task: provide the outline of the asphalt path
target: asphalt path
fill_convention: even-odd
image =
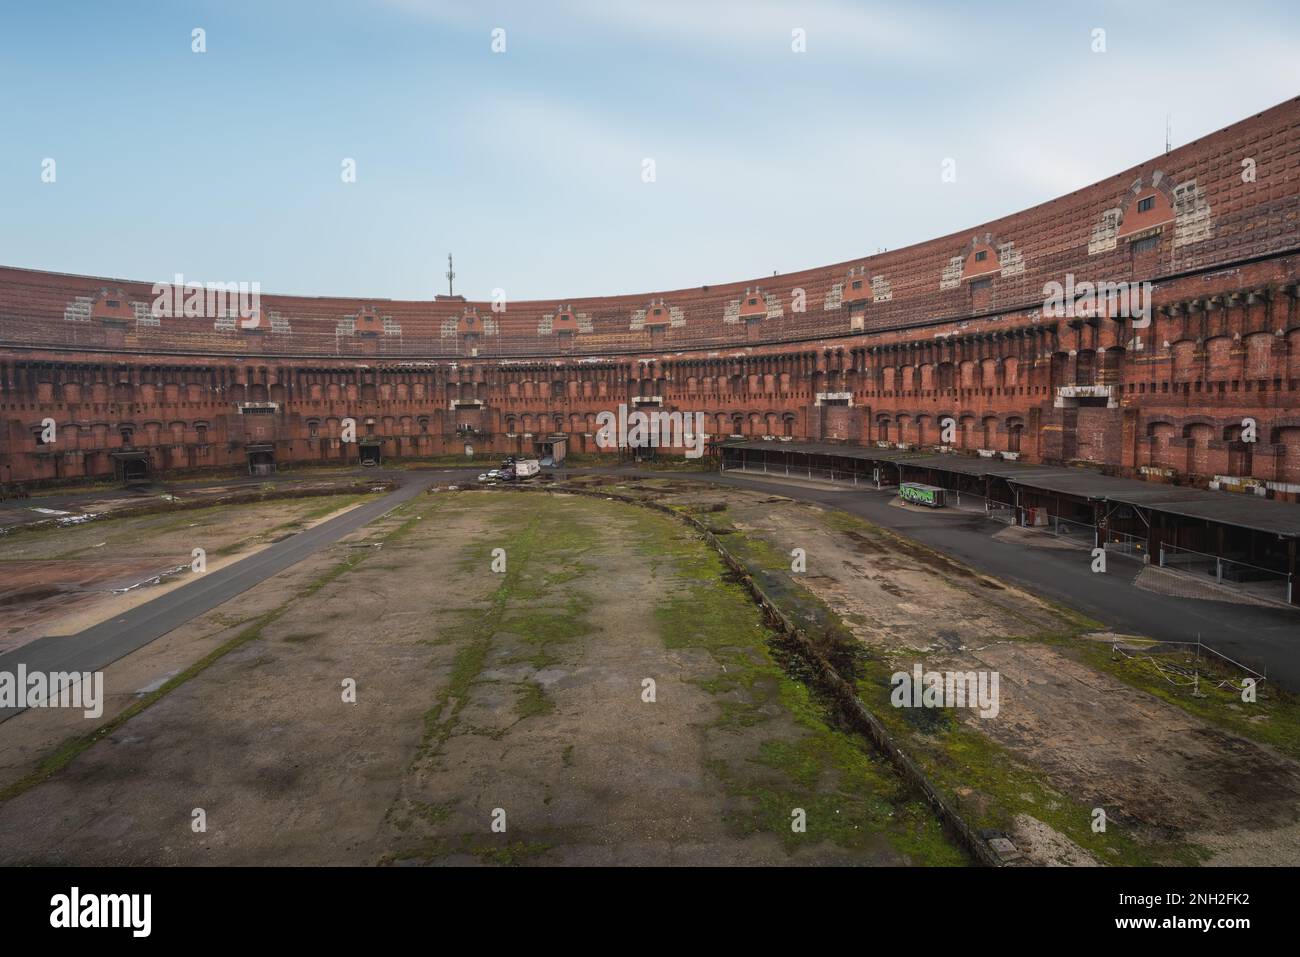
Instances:
[[[0,656],[0,672],[16,674],[20,663],[28,672],[96,672],[313,554],[424,491],[442,476],[434,473],[406,473],[397,489],[325,522],[291,536],[222,569],[196,576],[193,582],[159,596],[106,621],[72,635],[42,637]],[[0,708],[0,723],[20,712],[21,708]]]

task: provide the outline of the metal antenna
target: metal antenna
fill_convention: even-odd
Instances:
[[[1167,155],[1171,150],[1171,114],[1167,113],[1166,120],[1166,129],[1165,152]]]
[[[448,269],[444,276],[448,281],[449,297],[453,295],[453,282],[456,275],[453,268],[453,258],[451,253],[448,254]]]

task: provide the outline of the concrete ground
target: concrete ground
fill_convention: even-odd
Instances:
[[[413,500],[107,668],[107,728],[89,745],[78,713],[31,710],[0,726],[0,860],[5,863],[442,864],[468,863],[643,864],[841,864],[964,863],[926,809],[869,746],[831,727],[815,701],[774,659],[758,612],[737,585],[724,582],[718,557],[672,519],[629,506],[586,499],[476,492],[436,494]],[[182,681],[192,660],[217,654],[205,668]],[[493,571],[494,548],[504,548],[505,568]],[[48,774],[39,768],[51,752],[61,756]]]
[[[521,525],[521,496],[479,492],[449,495],[421,549],[398,568],[386,559],[427,528],[408,524],[424,486],[473,480],[464,471],[403,474],[400,492],[272,544],[214,576],[201,596],[186,587],[85,632],[117,629],[92,645],[111,678],[104,741],[87,748],[85,725],[65,712],[33,711],[0,725],[0,829],[31,835],[0,851],[5,860],[81,860],[78,849],[23,823],[51,800],[73,830],[109,828],[62,788],[88,768],[100,808],[185,802],[167,781],[206,781],[208,793],[223,793],[241,749],[307,783],[278,795],[238,795],[253,824],[203,845],[222,854],[191,857],[172,832],[131,824],[93,860],[254,862],[268,845],[304,861],[397,863],[490,862],[670,862],[719,858],[740,862],[954,862],[962,859],[861,743],[837,733],[774,659],[756,620],[751,635],[734,631],[752,608],[742,599],[681,645],[681,591],[705,608],[694,573],[708,556],[679,554],[676,538],[623,505],[595,520],[570,496]],[[1290,682],[1296,618],[1290,609],[1258,608],[1142,591],[1138,565],[1088,574],[1075,548],[1017,537],[979,515],[901,508],[886,494],[704,474],[671,475],[600,469],[573,473],[586,481],[637,484],[677,504],[718,506],[773,582],[793,546],[808,551],[809,569],[784,597],[831,610],[882,668],[919,658],[938,667],[995,669],[1006,676],[1006,710],[999,722],[919,729],[918,752],[974,821],[998,825],[1035,863],[1298,862],[1296,735],[1275,726],[1294,712],[1226,714],[1222,695],[1205,702],[1164,694],[1157,683],[1177,671],[1136,673],[1144,645],[1123,635],[1187,638],[1186,624],[1199,622],[1208,642],[1268,664],[1270,679]],[[365,648],[366,686],[378,681],[390,708],[371,715],[371,734],[345,728],[327,708],[298,712],[298,678],[321,683],[320,662],[296,656],[310,646],[334,664]],[[609,684],[648,648],[673,669],[672,700],[682,708],[657,739],[629,736],[629,706]],[[322,849],[294,828],[305,799],[324,821],[350,785],[354,800],[374,779],[385,796],[381,815],[368,796],[343,846]],[[541,580],[484,574],[494,536],[541,558]],[[95,525],[60,528],[39,561],[80,561]],[[92,646],[79,636],[32,643],[72,664]],[[1105,840],[1089,838],[1078,817],[1103,807],[1115,825]],[[406,629],[402,618],[453,621],[456,636]],[[660,807],[681,805],[692,823],[675,840]],[[811,807],[807,841],[787,835],[791,810]],[[265,671],[279,683],[243,699],[239,682]],[[577,765],[593,711],[602,716],[588,766]],[[526,831],[480,829],[498,808]],[[316,776],[299,756],[341,775],[346,787]],[[199,748],[203,762],[176,765],[169,754]],[[662,788],[627,770],[636,753]],[[345,761],[319,739],[364,751]],[[864,701],[879,691],[869,671],[858,682]],[[1064,640],[1092,629],[1092,652]],[[272,716],[269,725],[242,706],[249,699]],[[422,666],[403,645],[408,639],[430,656]],[[1086,630],[1061,603],[1096,618]]]
[[[1069,605],[1117,632],[1144,635],[1164,641],[1195,641],[1197,636],[1235,658],[1267,673],[1271,681],[1300,693],[1300,611],[1217,600],[1202,589],[1189,599],[1182,594],[1163,594],[1145,587],[1141,564],[1121,559],[1112,562],[1106,575],[1091,575],[1086,558],[1073,548],[1025,550],[1022,542],[998,535],[1008,527],[984,519],[982,512],[902,510],[894,507],[894,492],[831,486],[823,482],[794,482],[704,471],[672,474],[674,479],[739,488],[764,489],[804,501],[838,508],[914,539],[998,579],[1015,583],[1038,595]],[[389,480],[403,485],[442,482],[472,483],[485,466],[481,462],[469,468],[328,470],[331,478]],[[559,479],[590,474],[648,478],[662,477],[664,473],[603,466],[556,470]],[[60,508],[78,508],[81,502],[98,499],[111,493],[96,492],[46,498]],[[311,480],[316,473],[304,469],[304,474],[285,473],[270,477],[271,483]],[[30,502],[0,502],[0,527],[12,510],[24,510]],[[119,491],[112,496],[127,497],[134,493]]]

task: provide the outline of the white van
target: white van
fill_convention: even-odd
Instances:
[[[530,478],[539,474],[540,470],[540,466],[537,459],[519,459],[514,464],[515,477],[520,480]]]

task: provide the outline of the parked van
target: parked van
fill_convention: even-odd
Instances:
[[[514,472],[517,479],[525,479],[533,477],[539,474],[540,470],[540,466],[538,460],[534,459],[519,459],[514,464]]]

